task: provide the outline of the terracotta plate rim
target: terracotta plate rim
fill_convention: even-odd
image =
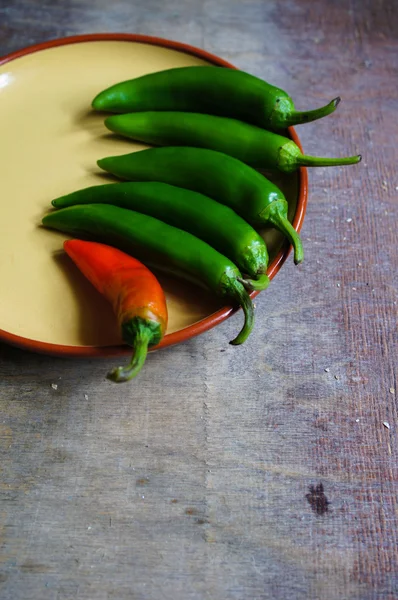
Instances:
[[[118,33],[92,33],[54,39],[17,50],[0,58],[0,66],[14,60],[35,52],[69,44],[98,41],[122,41],[149,44],[172,49],[199,57],[218,66],[235,69],[234,65],[217,56],[199,48],[183,43],[162,38],[138,34]],[[56,344],[26,338],[0,329],[0,342],[4,342],[22,349],[55,356],[74,357],[107,357],[128,353],[132,351],[126,345],[106,346],[75,346]],[[198,322],[180,330],[166,335],[158,345],[153,347],[151,351],[180,343],[205,332],[219,324],[240,309],[229,306],[224,306],[219,310]],[[297,232],[301,230],[306,212],[308,193],[308,176],[306,167],[301,167],[298,172],[298,197],[295,215],[293,221],[293,225]],[[286,260],[291,250],[290,244],[286,244],[272,261],[267,271],[270,279],[274,278]],[[289,127],[289,133],[294,142],[302,149],[299,139],[293,127]],[[259,292],[253,292],[250,297],[254,298]]]

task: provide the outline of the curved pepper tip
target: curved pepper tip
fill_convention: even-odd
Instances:
[[[107,170],[106,166],[107,158],[97,159],[97,166],[103,170]]]
[[[106,117],[104,120],[104,125],[111,131],[115,133],[118,133],[117,129],[118,119],[119,115],[113,115]],[[116,123],[115,125],[115,121],[116,119]]]
[[[231,295],[243,309],[245,320],[242,328],[237,337],[229,342],[232,345],[239,345],[246,341],[252,331],[254,324],[254,307],[251,298],[242,284],[237,280],[235,280],[230,289]]]
[[[91,106],[94,110],[100,111],[103,110],[103,102],[101,96],[102,96],[102,92],[100,92],[100,93],[96,95],[92,101]]]
[[[147,355],[150,336],[149,332],[146,333],[136,339],[134,351],[133,355],[129,363],[125,366],[114,367],[107,375],[107,379],[117,383],[121,383],[126,382],[138,375],[144,365]]]
[[[298,265],[302,263],[304,259],[304,252],[303,248],[302,243],[299,237],[297,235],[298,239],[298,242],[296,239],[296,242],[293,247],[294,255],[294,265]]]
[[[334,107],[337,108],[337,107],[341,101],[341,97],[339,96],[335,98],[332,102],[334,103]]]
[[[116,367],[106,374],[107,379],[116,383],[120,383],[125,382],[131,379],[135,375],[130,375],[130,373],[128,369],[128,367],[124,367],[118,366],[120,367]]]
[[[267,274],[260,274],[257,279],[251,278],[238,278],[238,280],[247,290],[252,291],[260,291],[265,290],[268,286],[270,282],[269,278]]]
[[[314,121],[329,115],[335,111],[337,107],[341,100],[342,99],[338,96],[326,105],[316,109],[307,111],[299,111],[293,110],[288,114],[284,116],[284,126],[293,126],[302,124]]]

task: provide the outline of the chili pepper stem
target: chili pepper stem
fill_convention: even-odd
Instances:
[[[296,265],[301,263],[304,258],[304,251],[300,237],[290,222],[287,217],[287,209],[284,201],[279,200],[275,200],[261,213],[261,217],[269,222],[286,236],[292,245],[294,250],[294,261]]]
[[[270,282],[269,278],[266,274],[260,274],[257,279],[238,278],[238,280],[247,290],[252,291],[261,291],[267,288]]]
[[[251,298],[241,283],[237,279],[235,282],[231,282],[232,287],[229,286],[228,290],[240,305],[244,313],[245,319],[244,325],[237,337],[230,342],[231,345],[239,345],[246,341],[252,330],[254,325],[254,307]]]
[[[118,383],[125,382],[136,376],[144,365],[147,355],[148,349],[148,345],[152,337],[152,332],[150,331],[141,330],[137,335],[134,344],[134,353],[128,365],[116,367],[108,373],[107,378]]]
[[[339,96],[326,105],[317,109],[312,110],[308,111],[300,111],[292,110],[285,114],[284,117],[285,126],[293,126],[317,120],[326,116],[334,112],[342,99]]]
[[[298,146],[291,140],[287,141],[280,147],[278,155],[278,167],[281,171],[286,173],[296,171],[299,166],[314,167],[341,166],[356,164],[361,161],[361,155],[337,158],[316,157],[302,154]]]
[[[356,164],[361,161],[362,157],[361,155],[357,155],[348,157],[336,158],[330,158],[316,157],[305,155],[297,155],[296,160],[297,164],[301,166],[317,167],[340,166]]]

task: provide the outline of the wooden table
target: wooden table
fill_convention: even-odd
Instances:
[[[311,170],[309,204],[303,230],[306,260],[299,268],[289,261],[257,303],[257,326],[249,343],[236,349],[228,345],[240,321],[238,315],[208,333],[179,346],[151,355],[139,379],[131,386],[114,386],[103,377],[110,361],[49,358],[0,345],[0,600],[131,600],[393,599],[398,598],[397,466],[397,258],[398,140],[397,132],[398,4],[392,0],[291,0],[284,2],[257,0],[147,0],[143,2],[88,0],[0,0],[0,54],[56,37],[90,32],[125,31],[165,37],[199,46],[289,91],[299,108],[317,106],[340,94],[343,100],[333,117],[297,128],[306,152],[321,155],[364,154],[360,167]]]

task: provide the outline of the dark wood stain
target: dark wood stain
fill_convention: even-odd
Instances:
[[[209,524],[209,520],[204,518],[197,518],[196,520],[195,518],[195,523],[199,525]]]
[[[21,571],[25,572],[26,573],[45,573],[50,571],[50,568],[44,564],[36,563],[32,560],[28,560],[20,566]]]
[[[141,487],[146,485],[149,484],[149,478],[145,477],[141,477],[143,478],[138,478],[136,481],[136,485]]]
[[[197,509],[193,507],[189,507],[185,509],[185,514],[189,516],[194,515],[198,515],[199,513],[198,509]]]
[[[309,493],[306,494],[306,498],[312,509],[315,512],[319,515],[323,515],[329,510],[328,508],[330,503],[324,493],[324,488],[322,483],[320,483],[315,486],[309,486]]]

